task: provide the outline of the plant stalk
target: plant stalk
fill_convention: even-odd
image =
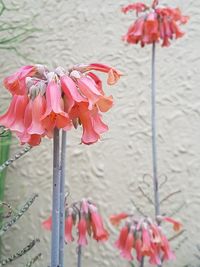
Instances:
[[[65,182],[65,169],[66,151],[66,131],[63,130],[62,133],[61,153],[60,170],[60,240],[59,255],[59,259],[60,267],[64,267],[64,241],[65,223]]]
[[[159,185],[157,167],[157,140],[156,121],[156,91],[155,72],[155,59],[156,45],[157,44],[153,43],[152,48],[152,74],[151,93],[151,97],[152,111],[151,115],[152,135],[152,156],[153,176],[153,182],[154,198],[155,216],[156,218],[159,214],[160,216],[160,204],[159,189]],[[162,267],[162,263],[161,265],[158,265],[158,267]]]
[[[156,127],[156,93],[155,74],[155,53],[156,45],[157,44],[153,43],[152,48],[152,75],[151,80],[152,78],[151,87],[151,99],[152,111],[151,115],[152,131],[152,155],[153,175],[153,180],[154,198],[155,216],[159,215],[160,214],[160,210],[159,191],[159,187],[157,169],[157,146],[156,141],[157,136]]]
[[[53,143],[53,194],[52,199],[53,197],[52,210],[52,227],[51,248],[51,267],[59,267],[59,245],[60,230],[59,232],[60,226],[60,156],[59,158],[60,152],[60,144],[59,133],[59,129],[55,128],[54,132]]]
[[[78,256],[77,267],[81,267],[81,261],[82,253],[82,249],[80,245],[78,245],[78,249],[77,254]]]

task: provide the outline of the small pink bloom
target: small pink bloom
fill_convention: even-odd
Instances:
[[[139,13],[144,11],[149,8],[148,7],[148,5],[147,7],[144,3],[136,2],[138,3],[130,4],[128,5],[123,7],[122,10],[123,13],[126,13],[130,11],[136,11],[136,13]]]
[[[45,130],[41,123],[41,118],[44,113],[46,106],[46,104],[45,97],[40,95],[39,93],[33,101],[32,108],[32,121],[30,125],[27,130],[28,133],[31,134],[35,134],[40,135],[44,134]]]
[[[133,247],[134,243],[134,233],[130,230],[127,237],[124,248],[122,249],[121,254],[122,257],[130,261],[133,260],[133,255],[132,257],[131,251]]]
[[[92,63],[87,66],[87,70],[94,70],[102,72],[108,73],[108,77],[107,82],[109,85],[113,85],[114,84],[119,80],[122,75],[123,74],[119,71],[106,65],[98,63]]]
[[[45,229],[50,231],[52,228],[52,217],[51,215],[48,219],[42,222],[42,225]]]
[[[0,124],[6,127],[7,128],[9,128],[12,124],[15,118],[14,114],[15,110],[16,102],[17,104],[18,96],[16,95],[14,95],[11,101],[8,109],[6,113],[0,116]]]
[[[87,224],[86,219],[82,216],[78,224],[78,236],[79,234],[78,243],[79,245],[83,246],[87,245],[88,242],[87,241],[86,235],[87,231]]]
[[[128,214],[124,213],[120,213],[120,214],[110,216],[110,220],[113,225],[119,225],[119,224],[121,221],[122,220],[128,217]]]
[[[64,93],[66,97],[66,101],[65,105],[68,113],[70,112],[72,108],[75,104],[77,102],[85,102],[86,100],[87,99],[83,97],[78,90],[77,86],[73,80],[72,79],[72,78],[66,75],[64,75],[60,78],[61,82],[61,86]]]
[[[175,258],[175,256],[173,252],[171,251],[169,243],[165,235],[163,233],[162,236],[162,244],[161,249],[163,250],[164,256],[163,254],[163,258],[164,262],[166,260],[174,260]]]
[[[137,238],[135,241],[135,247],[137,258],[137,259],[140,263],[142,259],[142,242],[140,238]]]
[[[150,235],[148,229],[147,230],[146,225],[143,225],[142,230],[142,254],[143,256],[147,256],[151,255],[151,244]]]
[[[180,229],[181,229],[183,225],[179,222],[170,217],[163,217],[162,220],[173,224],[173,227],[174,231],[180,231]]]
[[[18,71],[4,79],[4,86],[14,95],[23,95],[28,92],[26,92],[26,87],[25,80],[27,76],[31,77],[32,76],[36,73],[37,69],[36,66],[22,66]]]
[[[97,211],[97,209],[94,205],[90,204],[89,207],[89,208],[91,215],[91,224],[93,231],[93,238],[98,241],[106,241],[108,239],[109,235],[106,229],[104,228],[102,219],[100,215]]]
[[[97,88],[95,84],[91,78],[84,76],[79,79],[77,79],[77,83],[79,88],[80,88],[81,93],[88,99],[89,104],[88,109],[91,110],[92,110],[93,107],[97,102],[101,96],[101,94]]]
[[[43,126],[46,130],[50,131],[56,127],[59,128],[63,128],[68,127],[70,130],[71,124],[71,122],[67,113],[64,112],[64,103],[62,98],[61,97],[61,90],[57,83],[56,82],[52,80],[48,85],[46,91],[46,110],[42,117],[41,116],[41,121]]]
[[[14,111],[12,115],[13,118],[12,119],[10,124],[8,128],[12,131],[22,133],[25,131],[24,118],[25,111],[28,103],[28,96],[26,95],[18,95],[16,101]]]
[[[129,231],[129,229],[127,225],[121,228],[123,229],[120,230],[120,234],[118,239],[115,243],[115,245],[118,249],[123,250],[123,249],[125,246],[125,245]]]
[[[72,235],[73,219],[72,214],[70,213],[65,220],[65,242],[68,243],[73,241],[74,239]]]

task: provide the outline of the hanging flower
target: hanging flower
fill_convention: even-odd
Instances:
[[[96,206],[91,200],[87,199],[83,199],[82,201],[74,203],[71,205],[66,207],[65,212],[65,242],[68,243],[74,241],[73,232],[73,227],[75,227],[77,232],[78,237],[77,239],[77,243],[82,246],[86,246],[88,243],[87,237],[91,237],[97,241],[105,241],[108,239],[109,235],[107,231],[104,227],[103,221],[101,215],[100,215]],[[52,222],[52,218],[51,216],[42,223],[43,227],[47,230],[51,230]]]
[[[175,226],[173,230],[178,230],[182,227],[181,223],[169,217],[157,216],[155,223],[149,218],[147,217],[139,219],[139,220],[133,216],[125,213],[121,213],[118,215],[110,216],[112,225],[116,225],[116,218],[121,220],[127,218],[125,221],[125,225],[121,228],[120,233],[118,239],[115,243],[115,245],[120,251],[121,256],[131,262],[133,259],[132,251],[135,250],[136,257],[139,262],[141,262],[143,257],[149,258],[149,263],[155,265],[161,265],[162,261],[174,260],[175,256],[170,247],[169,241],[163,231],[163,229],[159,222],[163,221],[170,222]]]
[[[73,125],[76,129],[78,124],[82,124],[83,134],[81,139],[83,144],[91,144],[97,142],[100,138],[102,133],[106,132],[109,128],[102,121],[102,113],[107,112],[113,105],[113,100],[112,96],[106,96],[103,90],[100,78],[90,71],[100,71],[108,74],[107,84],[111,85],[115,84],[122,74],[115,69],[103,64],[95,63],[86,65],[77,65],[67,71],[60,67],[51,72],[44,65],[23,66],[15,73],[4,79],[4,86],[11,92],[12,96],[10,105],[6,113],[0,116],[0,124],[16,133],[22,144],[27,143],[33,146],[38,145],[43,137],[52,137],[55,128],[62,129],[66,131],[70,130]]]
[[[170,45],[170,40],[180,38],[185,34],[180,30],[179,25],[187,23],[189,17],[182,15],[182,14],[179,8],[175,8],[160,6],[158,0],[154,0],[151,6],[147,6],[146,4],[138,2],[134,4],[130,4],[122,8],[122,12],[126,13],[130,11],[135,11],[138,17],[132,24],[129,28],[127,34],[123,36],[123,40],[127,42],[132,44],[136,44],[140,43],[143,48],[146,44],[151,44],[157,42],[162,41],[162,46],[166,47]]]

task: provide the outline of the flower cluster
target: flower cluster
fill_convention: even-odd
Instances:
[[[108,239],[109,235],[107,231],[104,227],[102,219],[95,204],[91,200],[87,199],[83,199],[82,201],[78,202],[66,207],[65,212],[65,242],[68,243],[72,242],[74,240],[73,233],[73,226],[76,226],[77,231],[78,235],[78,239],[77,241],[79,245],[84,246],[88,243],[87,239],[87,235],[88,235],[97,241],[105,241]],[[48,230],[51,230],[52,224],[52,217],[48,217],[50,218],[43,222],[43,227]]]
[[[80,123],[83,128],[82,143],[89,144],[97,142],[103,132],[108,130],[107,125],[102,122],[101,116],[101,112],[106,112],[113,106],[113,100],[112,96],[105,96],[100,78],[90,71],[98,71],[108,73],[107,83],[110,85],[115,84],[121,76],[120,72],[106,65],[96,63],[85,65],[77,65],[67,71],[59,66],[53,71],[49,71],[44,65],[23,66],[15,73],[4,79],[4,86],[9,90],[12,95],[12,99],[9,107],[6,113],[0,117],[0,124],[16,133],[22,144],[27,143],[34,146],[39,144],[43,136],[52,137],[54,128],[69,130],[73,126],[76,128]]]
[[[136,11],[136,14],[139,15],[138,17],[129,28],[127,33],[123,38],[123,40],[129,43],[136,44],[140,43],[142,47],[147,44],[151,44],[162,40],[162,46],[166,47],[170,45],[170,40],[180,38],[185,34],[179,29],[179,24],[185,24],[188,20],[188,16],[183,16],[179,8],[175,8],[159,6],[158,0],[154,0],[152,5],[148,7],[145,3],[140,3],[130,4],[122,8],[122,12],[126,13],[129,11]]]
[[[120,214],[111,216],[110,218],[112,225],[118,225],[122,219],[127,218],[125,224],[122,228],[118,239],[115,243],[115,245],[120,251],[122,257],[130,261],[134,259],[132,255],[132,249],[136,250],[135,251],[137,260],[140,262],[142,261],[143,257],[149,257],[149,264],[160,265],[165,261],[175,259],[174,253],[171,250],[169,242],[166,236],[163,232],[163,230],[160,224],[162,221],[166,221],[172,223],[174,231],[179,231],[182,225],[178,222],[169,217],[157,216],[156,222],[154,222],[149,218],[143,218],[138,220],[132,216],[125,213]]]

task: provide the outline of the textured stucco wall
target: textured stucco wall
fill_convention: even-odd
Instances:
[[[68,144],[66,168],[67,172],[67,183],[70,184],[71,199],[76,200],[86,196],[92,197],[99,206],[105,218],[115,212],[135,210],[132,200],[147,214],[153,214],[153,209],[141,195],[137,188],[141,184],[143,175],[151,172],[151,140],[150,117],[150,46],[142,49],[138,46],[128,46],[121,42],[121,35],[125,33],[127,28],[131,21],[131,16],[126,16],[120,13],[120,6],[129,1],[97,0],[74,1],[54,0],[24,1],[12,1],[21,7],[17,13],[18,18],[30,18],[33,14],[37,14],[34,24],[42,30],[19,46],[20,51],[30,58],[29,61],[18,57],[15,53],[7,51],[0,51],[1,65],[1,78],[10,73],[23,64],[30,63],[31,59],[35,62],[44,63],[50,66],[68,66],[75,63],[98,61],[113,65],[126,74],[116,87],[105,89],[115,97],[115,107],[105,116],[111,130],[104,135],[101,142],[92,146],[79,145],[80,141],[80,130],[68,133]],[[168,49],[157,48],[157,70],[158,154],[159,174],[168,176],[168,183],[161,190],[162,197],[175,190],[181,189],[183,193],[176,196],[162,206],[162,212],[170,214],[184,203],[184,207],[176,215],[184,224],[186,232],[179,240],[173,241],[172,246],[176,247],[183,243],[177,252],[177,261],[167,266],[182,267],[189,263],[196,267],[200,265],[198,259],[194,256],[200,237],[199,215],[200,199],[200,92],[199,88],[200,80],[200,56],[199,52],[200,36],[199,26],[200,8],[200,1],[190,0],[160,1],[181,7],[183,12],[191,16],[190,23],[184,28],[187,33],[186,37],[177,41]],[[28,238],[40,237],[41,242],[35,252],[40,250],[43,254],[43,259],[36,266],[47,266],[49,262],[50,240],[50,233],[41,229],[41,222],[50,214],[51,200],[51,174],[52,154],[51,141],[45,139],[40,146],[32,150],[29,155],[20,160],[9,169],[6,182],[6,200],[14,204],[21,203],[33,192],[37,192],[41,195],[32,208],[3,239],[4,244],[3,253],[7,255],[27,242]],[[111,226],[107,219],[107,226],[111,233],[111,240],[105,244],[99,245],[92,241],[84,251],[84,266],[130,266],[127,262],[120,259],[119,254],[113,247],[118,231]],[[66,266],[75,266],[75,244],[66,249]],[[9,101],[9,94],[1,86],[0,113],[4,111]],[[17,150],[18,146],[15,139],[12,149]],[[4,17],[8,20],[10,16],[7,12]],[[22,266],[19,261],[15,266]],[[143,187],[146,192],[150,189]]]

